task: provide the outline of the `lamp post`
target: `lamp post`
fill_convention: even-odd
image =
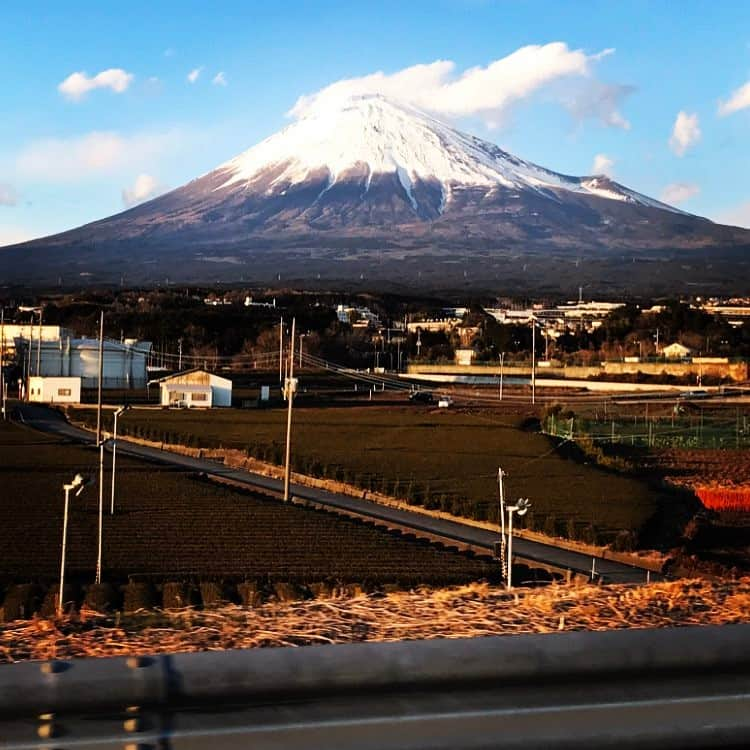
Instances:
[[[506,578],[508,591],[512,589],[512,551],[513,529],[513,514],[517,512],[519,516],[525,515],[528,511],[531,505],[530,501],[526,498],[520,498],[514,506],[506,506],[508,514],[508,545],[507,574]]]
[[[503,399],[503,372],[504,360],[505,352],[501,352],[500,357],[500,372],[499,395],[499,400],[502,401]]]
[[[75,489],[75,496],[79,496],[85,487],[84,480],[81,474],[76,474],[71,482],[63,485],[64,495],[64,511],[61,556],[60,577],[57,608],[57,613],[58,617],[62,616],[63,608],[64,575],[65,569],[67,530],[69,506],[69,496],[71,491]]]
[[[114,515],[115,499],[116,460],[117,442],[117,421],[119,416],[123,414],[126,410],[130,409],[130,405],[125,405],[118,408],[114,413],[113,439],[112,448],[112,467],[111,490],[111,505],[110,514]]]

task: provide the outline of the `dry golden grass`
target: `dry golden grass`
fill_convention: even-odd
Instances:
[[[732,581],[685,580],[640,586],[551,586],[545,589],[519,590],[511,594],[484,584],[444,589],[285,603],[269,603],[256,608],[229,606],[215,610],[186,609],[145,613],[127,616],[87,613],[55,620],[15,621],[0,627],[0,663],[36,659],[164,653],[372,641],[470,637],[580,630],[665,627],[750,622],[750,577]]]

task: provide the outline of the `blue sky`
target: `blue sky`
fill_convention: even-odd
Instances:
[[[401,2],[218,2],[42,3],[13,1],[0,7],[0,245],[67,229],[105,216],[201,175],[289,123],[288,113],[300,96],[310,96],[343,79],[357,79],[348,85],[356,90],[363,78],[381,70],[390,92],[419,99],[420,105],[526,159],[571,175],[605,171],[622,184],[713,219],[750,226],[750,2],[526,2],[522,0],[440,0]],[[405,84],[398,72],[422,65]]]

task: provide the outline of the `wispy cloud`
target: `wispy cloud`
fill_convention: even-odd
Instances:
[[[203,66],[192,69],[187,76],[187,81],[192,84],[196,83],[203,70]]]
[[[717,113],[721,116],[727,116],[750,107],[750,81],[749,81],[734,91],[727,101],[720,101]]]
[[[182,144],[181,131],[171,131],[125,135],[110,131],[96,131],[68,138],[52,138],[35,141],[24,147],[17,157],[15,167],[17,173],[23,178],[58,183],[74,183],[120,172],[146,168],[156,158],[168,152],[177,150]]]
[[[127,90],[134,77],[133,75],[120,68],[112,68],[103,71],[90,78],[85,72],[74,72],[58,85],[59,92],[68,99],[74,101],[79,101],[88,93],[94,89],[107,88],[116,93],[122,93]]]
[[[601,153],[595,156],[592,165],[592,174],[598,175],[601,174],[611,176],[615,161],[610,157],[605,154]]]
[[[687,151],[700,141],[702,133],[699,124],[699,119],[697,113],[689,114],[684,111],[680,111],[676,118],[669,141],[669,147],[676,155],[680,157],[684,156]]]
[[[512,105],[546,89],[577,117],[596,117],[607,125],[627,129],[629,124],[619,110],[619,103],[631,88],[604,84],[594,77],[596,64],[614,52],[611,48],[590,56],[581,50],[570,49],[563,41],[548,44],[526,46],[484,67],[475,67],[458,72],[454,62],[447,60],[415,65],[391,74],[379,72],[357,78],[340,80],[312,94],[300,97],[288,114],[298,119],[317,107],[324,107],[353,95],[379,94],[410,103],[425,110],[447,117],[479,116],[491,127],[500,124]]]
[[[18,201],[18,195],[13,186],[7,183],[0,183],[0,206],[15,206]]]
[[[227,86],[228,82],[226,78],[225,73],[222,71],[216,74],[212,80],[212,84],[219,86]]]
[[[667,204],[676,205],[680,204],[696,196],[700,193],[700,188],[696,183],[676,182],[668,185],[661,191],[660,199]]]
[[[174,48],[170,47],[166,49],[165,49],[163,53],[164,58],[165,57],[172,57],[176,54],[176,50]]]
[[[160,186],[157,180],[152,176],[143,172],[137,176],[133,185],[131,188],[124,188],[122,191],[122,198],[123,204],[127,207],[131,207],[147,200],[155,196],[160,191]]]

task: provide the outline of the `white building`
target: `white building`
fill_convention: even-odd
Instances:
[[[662,353],[666,358],[673,359],[683,359],[689,357],[693,351],[689,348],[679,343],[674,343],[664,347],[663,346]]]
[[[34,376],[29,379],[29,401],[54,404],[59,403],[80,403],[81,395],[81,377],[42,377]]]
[[[38,339],[31,342],[16,339],[16,345],[22,349],[31,344],[30,373],[48,377],[80,377],[84,388],[92,388],[98,386],[99,358],[99,343],[98,339],[75,338],[65,336],[56,340],[42,340],[39,372],[36,366],[38,350]],[[103,388],[145,388],[147,381],[147,362],[152,347],[151,342],[126,339],[123,342],[105,339],[103,349]]]
[[[0,349],[3,353],[5,361],[13,360],[16,356],[17,341],[22,349],[28,341],[32,341],[32,356],[36,356],[40,335],[42,343],[59,341],[63,338],[73,336],[72,332],[58,325],[38,325],[29,323],[19,324],[5,322],[0,329]]]
[[[231,406],[232,394],[232,381],[200,369],[193,369],[162,378],[158,380],[161,391],[161,405],[166,406],[178,406],[207,408]]]

